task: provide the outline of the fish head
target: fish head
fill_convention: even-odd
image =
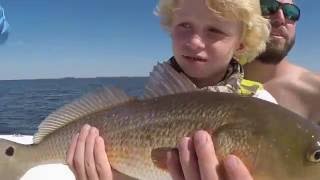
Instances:
[[[272,179],[284,179],[282,180],[291,179],[291,180],[306,179],[311,180],[320,179],[320,127],[312,121],[303,118],[293,113],[283,113],[277,117],[278,116],[273,113],[274,119],[267,122],[264,125],[259,131],[263,133],[260,134],[261,140],[260,145],[256,154],[257,154],[255,161],[257,170],[256,177],[272,177]]]
[[[26,171],[26,166],[23,160],[19,158],[21,156],[21,152],[23,145],[13,142],[4,139],[0,139],[0,179],[13,180],[18,180]]]

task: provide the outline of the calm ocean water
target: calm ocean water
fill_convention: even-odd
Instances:
[[[114,86],[122,89],[130,95],[135,96],[141,96],[143,93],[143,88],[147,78],[145,77],[121,77],[117,78],[69,78],[61,79],[39,80],[22,80],[0,81],[0,134],[34,134],[39,124],[45,117],[58,108],[87,93],[100,87],[109,86]]]

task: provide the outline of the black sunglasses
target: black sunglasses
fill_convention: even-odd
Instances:
[[[268,16],[276,13],[281,8],[285,17],[289,20],[296,21],[298,21],[300,17],[300,10],[296,5],[288,3],[281,3],[276,0],[260,0],[261,9],[263,17],[264,16]]]

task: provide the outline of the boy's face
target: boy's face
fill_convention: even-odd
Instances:
[[[207,7],[206,0],[180,0],[178,4],[178,8],[174,11],[172,24],[170,28],[174,55],[177,62],[188,76],[198,79],[202,79],[214,77],[217,78],[217,76],[222,78],[226,71],[228,65],[234,53],[240,46],[241,42],[240,42],[242,31],[242,26],[240,22],[228,20],[224,18],[220,17]]]

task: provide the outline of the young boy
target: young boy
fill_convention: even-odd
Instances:
[[[167,87],[161,86],[166,83],[170,85],[166,78],[171,69],[175,69],[174,78],[180,79],[186,77],[198,88],[213,91],[226,92],[259,97],[272,101],[275,100],[262,87],[259,83],[244,80],[242,67],[240,63],[248,62],[254,59],[258,54],[264,50],[269,34],[269,22],[261,16],[260,9],[259,0],[160,0],[157,12],[161,19],[161,23],[169,33],[172,39],[173,57],[167,62],[157,65],[151,75],[149,83],[146,86],[146,91],[155,90],[158,94],[168,94],[168,91],[164,91]],[[115,179],[119,178],[118,173],[112,174],[105,151],[104,143],[96,128],[85,125],[78,136],[73,139],[68,154],[67,161],[69,165],[79,179]],[[188,144],[193,143],[192,138],[183,138],[178,146],[180,154],[180,160],[182,167],[181,171],[177,170],[181,164],[169,158],[168,165],[171,174],[174,179],[197,179],[204,177],[209,177],[206,179],[214,179],[220,177],[216,169],[218,163],[215,156],[212,140],[202,132],[195,133],[195,141],[200,139],[207,141],[205,150],[213,152],[205,162],[195,162],[192,156],[196,153],[188,148]],[[238,164],[236,168],[226,168],[229,177],[233,174],[239,174],[238,178],[247,179],[251,179],[250,175],[243,165],[238,166],[242,162],[237,160]],[[184,159],[192,160],[187,162]],[[157,87],[162,87],[157,91]]]

